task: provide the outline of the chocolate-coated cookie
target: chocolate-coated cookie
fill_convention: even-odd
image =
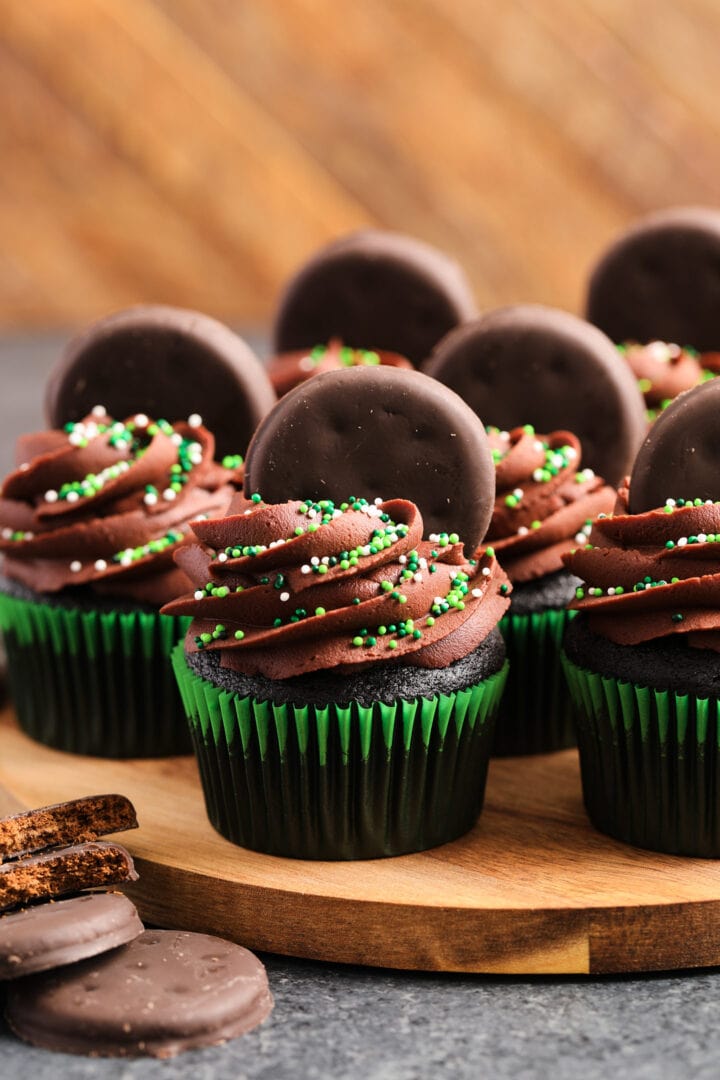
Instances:
[[[41,900],[65,895],[86,889],[106,887],[115,884],[138,880],[132,858],[125,848],[117,843],[98,841],[49,850],[0,864],[0,911]]]
[[[7,980],[51,969],[91,957],[128,943],[142,933],[144,928],[136,909],[129,899],[119,892],[90,893],[53,903],[43,903],[0,917],[0,980]]]
[[[628,507],[632,513],[640,513],[664,506],[667,499],[702,500],[720,501],[720,438],[718,424],[720,413],[720,381],[713,380],[682,394],[671,403],[655,422],[638,452],[631,476]]]
[[[647,429],[643,399],[630,371],[611,342],[597,328],[564,311],[536,305],[517,305],[496,310],[453,331],[437,345],[424,371],[456,391],[486,423],[505,429],[531,423],[538,431],[569,430],[581,440],[583,466],[591,468],[611,484],[617,484],[629,470],[636,451]]]
[[[349,347],[394,351],[417,365],[427,357],[437,341],[453,327],[476,314],[476,305],[468,282],[458,264],[436,249],[420,241],[401,234],[379,230],[364,230],[345,236],[323,248],[297,272],[286,287],[276,315],[273,334],[275,354],[322,345],[336,337]]]
[[[103,794],[84,797],[11,815],[0,819],[0,862],[46,849],[85,842],[110,834],[138,827],[135,809],[129,799],[120,794]]]
[[[123,417],[139,412],[173,422],[197,414],[216,438],[216,455],[243,453],[259,420],[275,402],[275,395],[263,367],[247,344],[222,323],[197,312],[163,306],[138,306],[114,314],[91,325],[69,343],[47,382],[45,402],[47,418],[53,428],[84,419],[95,405],[103,405],[112,416]]]
[[[494,465],[482,422],[455,393],[419,372],[399,369],[358,367],[319,375],[283,397],[260,425],[250,445],[246,460],[245,491],[260,494],[267,503],[297,498],[330,498],[340,503],[351,495],[368,499],[404,497],[416,503],[424,518],[425,534],[456,531],[471,552],[485,535],[492,513],[495,488]]]
[[[176,931],[146,931],[126,946],[91,960],[83,961],[67,969],[33,976],[11,985],[6,1015],[11,1028],[23,1039],[43,1048],[72,1053],[105,1056],[152,1056],[166,1058],[190,1048],[212,1045],[245,1033],[265,1019],[273,1007],[264,966],[249,950],[213,936]]]
[[[642,343],[658,340],[691,346],[701,352],[720,349],[720,211],[700,208],[679,208],[657,213],[645,218],[621,235],[600,258],[591,275],[587,300],[587,318],[616,342],[635,341]]]

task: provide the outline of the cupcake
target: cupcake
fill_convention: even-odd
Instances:
[[[380,350],[356,348],[344,345],[341,340],[336,338],[327,345],[317,345],[310,349],[303,349],[279,355],[269,360],[267,372],[276,394],[281,396],[314,375],[345,367],[382,365],[410,369],[412,366],[409,361],[395,353]]]
[[[20,726],[31,736],[48,745],[69,751],[115,757],[164,755],[189,751],[189,745],[169,662],[170,650],[186,629],[186,620],[159,615],[161,605],[184,588],[187,579],[173,561],[173,553],[187,541],[189,520],[223,512],[242,481],[242,458],[226,458],[223,464],[213,462],[213,438],[196,417],[175,425],[140,414],[117,422],[98,405],[85,420],[18,440],[18,468],[5,479],[0,500],[0,541],[4,575],[0,589],[0,621],[8,655],[8,674]]]
[[[565,634],[565,668],[576,714],[584,797],[590,819],[598,829],[626,842],[668,853],[720,857],[720,725],[717,718],[720,695],[720,493],[717,430],[720,384],[712,382],[681,395],[657,420],[639,453],[629,481],[620,489],[614,514],[596,518],[587,544],[565,558],[568,568],[582,580],[572,607],[579,612]]]
[[[564,688],[560,662],[560,647],[569,615],[565,607],[575,596],[576,579],[563,565],[563,555],[586,541],[592,520],[598,513],[611,511],[616,495],[591,469],[582,469],[580,441],[571,433],[560,431],[538,436],[530,424],[506,433],[490,427],[487,432],[496,466],[496,499],[487,539],[513,584],[510,609],[499,624],[516,670],[501,707],[493,751],[497,755],[540,753],[575,745],[574,723]]]
[[[601,477],[617,481],[628,467],[646,430],[643,401],[631,374],[610,341],[592,326],[566,313],[532,305],[521,305],[492,312],[457,329],[439,343],[426,367],[426,372],[455,390],[493,426],[488,429],[497,472],[495,508],[486,538],[514,584],[511,607],[501,623],[510,662],[510,675],[496,725],[495,755],[513,755],[547,752],[575,745],[573,719],[561,672],[560,647],[567,618],[566,605],[574,596],[576,581],[563,565],[562,555],[585,540],[585,532],[595,514],[612,509],[615,492]]]
[[[592,268],[588,284],[586,305],[587,319],[605,332],[618,346],[639,379],[651,420],[677,395],[719,373],[720,331],[717,316],[717,268],[720,257],[720,211],[700,208],[675,208],[648,215],[621,233],[601,255]]]
[[[260,426],[248,451],[246,482],[254,494],[236,496],[224,517],[192,523],[198,542],[176,557],[196,588],[162,610],[194,620],[173,658],[194,741],[209,817],[216,829],[233,842],[272,854],[319,859],[371,858],[420,850],[457,838],[474,824],[482,806],[494,717],[506,676],[505,649],[496,624],[509,603],[510,584],[492,555],[473,556],[491,515],[494,484],[492,461],[482,425],[455,395],[416,372],[359,368],[320,375],[282,400]],[[373,489],[373,476],[383,479],[397,493],[407,483],[409,498],[382,499]],[[441,507],[436,496],[447,482],[446,466],[459,483]],[[329,419],[344,401],[347,424],[341,432]],[[417,467],[432,459],[441,467],[435,481]],[[313,487],[305,500],[294,497],[298,487]],[[337,497],[352,485],[367,494]],[[466,525],[468,542],[463,547],[460,526]],[[403,434],[416,431],[415,445]]]
[[[45,403],[52,430],[20,439],[17,451],[18,468],[5,480],[0,501],[0,549],[4,556],[4,577],[0,598],[0,620],[9,656],[9,675],[19,721],[31,736],[60,749],[115,757],[163,755],[189,751],[190,744],[168,655],[186,627],[185,620],[159,615],[160,606],[188,586],[186,579],[171,557],[188,539],[189,520],[223,512],[242,480],[242,457],[221,449],[222,463],[213,462],[216,432],[222,446],[244,450],[258,420],[275,398],[261,365],[243,341],[221,324],[199,313],[160,306],[140,306],[99,320],[70,342],[49,378]],[[207,406],[214,423],[213,435],[203,424],[199,412]]]

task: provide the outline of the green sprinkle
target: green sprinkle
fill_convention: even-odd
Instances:
[[[240,640],[244,639],[245,635],[244,631],[242,630],[236,630],[234,634],[234,636],[236,640]]]
[[[391,581],[383,580],[380,584],[381,589],[386,592],[392,591],[393,587]]]
[[[355,636],[352,640],[352,645],[356,647],[362,646],[364,642],[363,636]]]
[[[674,613],[671,617],[673,622],[677,623],[683,621],[683,615],[680,613]]]
[[[392,650],[396,649],[397,647],[397,642],[394,640],[390,640],[388,643],[388,648]]]

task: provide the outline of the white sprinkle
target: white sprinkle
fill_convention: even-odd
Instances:
[[[143,500],[146,505],[151,506],[157,504],[158,500],[157,494],[149,492],[144,495]]]
[[[181,445],[182,441],[182,437],[178,432],[174,432],[170,437],[172,443],[177,446]]]
[[[75,560],[70,563],[70,570],[74,573],[81,571],[82,567],[82,562]]]
[[[315,366],[315,362],[312,357],[306,356],[301,358],[299,362],[299,366],[302,371],[308,371],[313,370]]]
[[[517,535],[522,536],[523,536],[527,535],[529,531],[528,527],[524,526],[520,526],[517,531]]]
[[[544,478],[544,473],[542,469],[538,468],[539,469],[535,469],[532,475],[534,480],[537,482],[542,482]]]
[[[311,572],[311,568],[309,565],[305,564],[301,566],[301,573],[303,574],[307,574]]]
[[[227,553],[223,552],[219,552],[221,553],[218,553],[217,558],[219,562],[226,562],[228,558],[228,557]]]
[[[142,413],[138,413],[134,418],[134,422],[137,427],[143,428],[147,427],[149,423],[149,419],[147,415]]]
[[[252,509],[246,509],[244,512],[244,516],[248,516],[252,513]]]
[[[83,431],[74,431],[69,435],[68,439],[71,445],[75,446],[79,446],[85,442],[85,435]]]
[[[405,564],[407,561],[407,557],[404,555],[400,555],[398,560],[401,564]]]
[[[126,553],[121,556],[120,563],[123,566],[128,566],[132,565],[133,559],[131,553]]]
[[[312,566],[318,566],[320,561],[318,556],[313,556],[310,561]]]
[[[321,563],[325,565],[329,565],[329,556],[323,556],[321,559]]]
[[[107,415],[106,410],[104,406],[98,404],[93,407],[91,411],[91,415],[99,418]]]
[[[166,501],[171,501],[175,500],[176,496],[176,492],[172,488],[168,488],[163,491],[163,499]]]
[[[678,547],[682,547],[686,546],[688,541],[686,537],[682,537],[677,540],[677,545]]]
[[[421,569],[427,569],[428,563],[427,564],[427,559],[425,557],[421,557],[419,561],[419,566],[420,564]]]
[[[200,590],[196,590],[194,594],[194,598],[199,601],[200,600],[204,599],[205,595],[204,591]]]
[[[432,542],[438,542],[440,538],[439,534],[435,533],[431,533],[430,535],[429,533],[429,540]]]
[[[610,596],[614,596],[616,591],[614,587],[608,587],[607,591],[607,595]]]
[[[512,493],[516,498],[521,499],[522,499],[524,493],[523,489],[517,488],[515,489],[514,489]]]
[[[697,539],[699,543],[705,543],[707,540],[707,535],[703,533],[701,533],[697,535]]]
[[[489,577],[491,573],[491,571],[489,567],[484,567],[482,570],[482,575],[485,577]]]
[[[378,506],[382,504],[383,500],[381,497],[377,497],[374,499],[374,503],[377,507]]]
[[[584,544],[588,536],[582,531],[576,534],[574,538],[578,544]]]
[[[27,463],[23,463],[18,466],[19,471],[26,471],[30,467],[29,463],[25,462]]]
[[[78,501],[80,496],[77,491],[72,490],[67,493],[66,501],[70,503],[74,503]]]
[[[674,507],[676,505],[676,501],[672,498],[668,498],[665,502],[665,505],[670,507]]]
[[[418,572],[413,575],[413,580],[418,583],[422,583],[423,579],[423,577],[421,573]]]
[[[202,424],[202,417],[196,413],[192,413],[188,418],[187,422],[189,426],[193,428],[199,428]]]
[[[541,441],[537,440],[536,440],[533,445],[534,450],[537,452],[541,452],[545,449]]]
[[[433,602],[435,604],[439,604],[443,603],[444,599],[444,597],[440,596],[435,596]]]
[[[577,451],[573,447],[569,446],[566,449],[566,455],[569,460],[574,460],[577,456]],[[591,472],[593,470],[585,470]],[[562,464],[562,459],[559,463]]]
[[[23,538],[25,540],[29,540],[34,539],[34,535],[36,535],[31,531],[26,531]]]
[[[290,593],[286,591],[280,593],[280,598],[279,596],[280,601],[285,602],[289,600],[290,598]]]
[[[363,556],[367,556],[371,554],[370,549],[371,545],[367,544],[368,545],[363,545],[360,550]]]
[[[45,492],[44,498],[46,502],[52,503],[56,502],[59,498],[57,490],[50,489]]]
[[[12,528],[4,527],[2,531],[1,535],[3,539],[7,540],[11,539],[13,532]]]
[[[95,561],[94,566],[95,570],[101,572],[107,570],[107,563],[104,559],[99,559]]]

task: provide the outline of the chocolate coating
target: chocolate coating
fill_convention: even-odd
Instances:
[[[261,423],[249,447],[246,461],[245,490],[249,493],[259,492],[267,503],[279,503],[294,498],[330,498],[339,502],[353,495],[367,499],[400,497],[413,501],[421,510],[426,533],[457,531],[469,553],[483,540],[492,512],[495,487],[495,471],[485,431],[477,416],[455,393],[418,372],[398,369],[360,367],[321,374],[287,394]]]
[[[620,236],[598,261],[590,278],[587,301],[587,318],[616,342],[633,341],[644,343],[657,339],[693,347],[701,352],[720,348],[720,211],[700,208],[676,208],[648,216]]]
[[[455,390],[486,423],[505,429],[531,423],[537,431],[569,430],[581,440],[583,464],[615,486],[627,472],[646,430],[643,398],[630,371],[611,342],[598,329],[564,311],[536,305],[519,305],[498,309],[452,332],[438,344],[424,370],[431,376]]]
[[[437,341],[453,327],[477,313],[475,302],[468,282],[458,264],[433,247],[406,235],[378,230],[363,230],[331,242],[308,261],[288,283],[276,314],[273,337],[276,354],[309,348],[337,337],[351,347],[386,350],[401,354],[417,366],[427,357]]]
[[[73,1053],[123,1057],[146,1055],[165,1058],[191,1048],[212,1045],[245,1033],[265,1019],[273,1007],[264,966],[249,950],[213,936],[175,931],[146,931],[126,946],[98,958],[81,962],[66,970],[34,976],[11,986],[6,1015],[11,1028],[23,1039],[43,1048]]]
[[[198,413],[215,436],[217,455],[243,453],[259,420],[275,402],[274,392],[262,366],[246,343],[220,322],[196,312],[158,305],[134,307],[111,315],[89,326],[68,344],[63,355],[51,373],[46,389],[45,408],[50,426],[60,428],[68,421],[78,422],[100,403],[113,415],[121,418],[139,412],[173,422]]]
[[[718,434],[718,418],[720,414],[720,381],[713,380],[680,395],[656,420],[639,451],[631,475],[628,506],[631,513],[641,513],[663,506],[668,498],[720,500],[720,438]]]
[[[142,933],[144,929],[134,905],[121,892],[90,893],[55,903],[45,903],[0,917],[0,980],[7,980],[51,969],[91,957],[128,943]]]

